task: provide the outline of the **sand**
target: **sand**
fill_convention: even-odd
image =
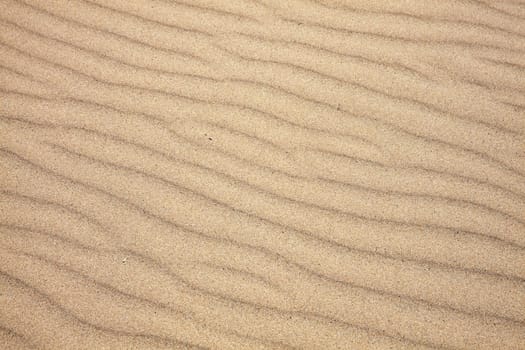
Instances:
[[[0,0],[0,349],[525,349],[525,2],[516,0],[312,0]]]

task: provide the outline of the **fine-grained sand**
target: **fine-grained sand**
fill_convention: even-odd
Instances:
[[[519,0],[0,0],[0,349],[525,349],[525,1]]]

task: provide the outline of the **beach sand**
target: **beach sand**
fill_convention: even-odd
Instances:
[[[0,0],[0,349],[521,349],[525,346],[525,2],[516,0],[175,0]]]

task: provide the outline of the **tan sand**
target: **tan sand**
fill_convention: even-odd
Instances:
[[[525,349],[525,1],[509,0],[0,0],[0,349],[439,349]]]

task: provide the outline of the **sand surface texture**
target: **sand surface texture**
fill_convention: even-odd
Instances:
[[[0,0],[0,349],[525,349],[525,1],[511,0]]]

